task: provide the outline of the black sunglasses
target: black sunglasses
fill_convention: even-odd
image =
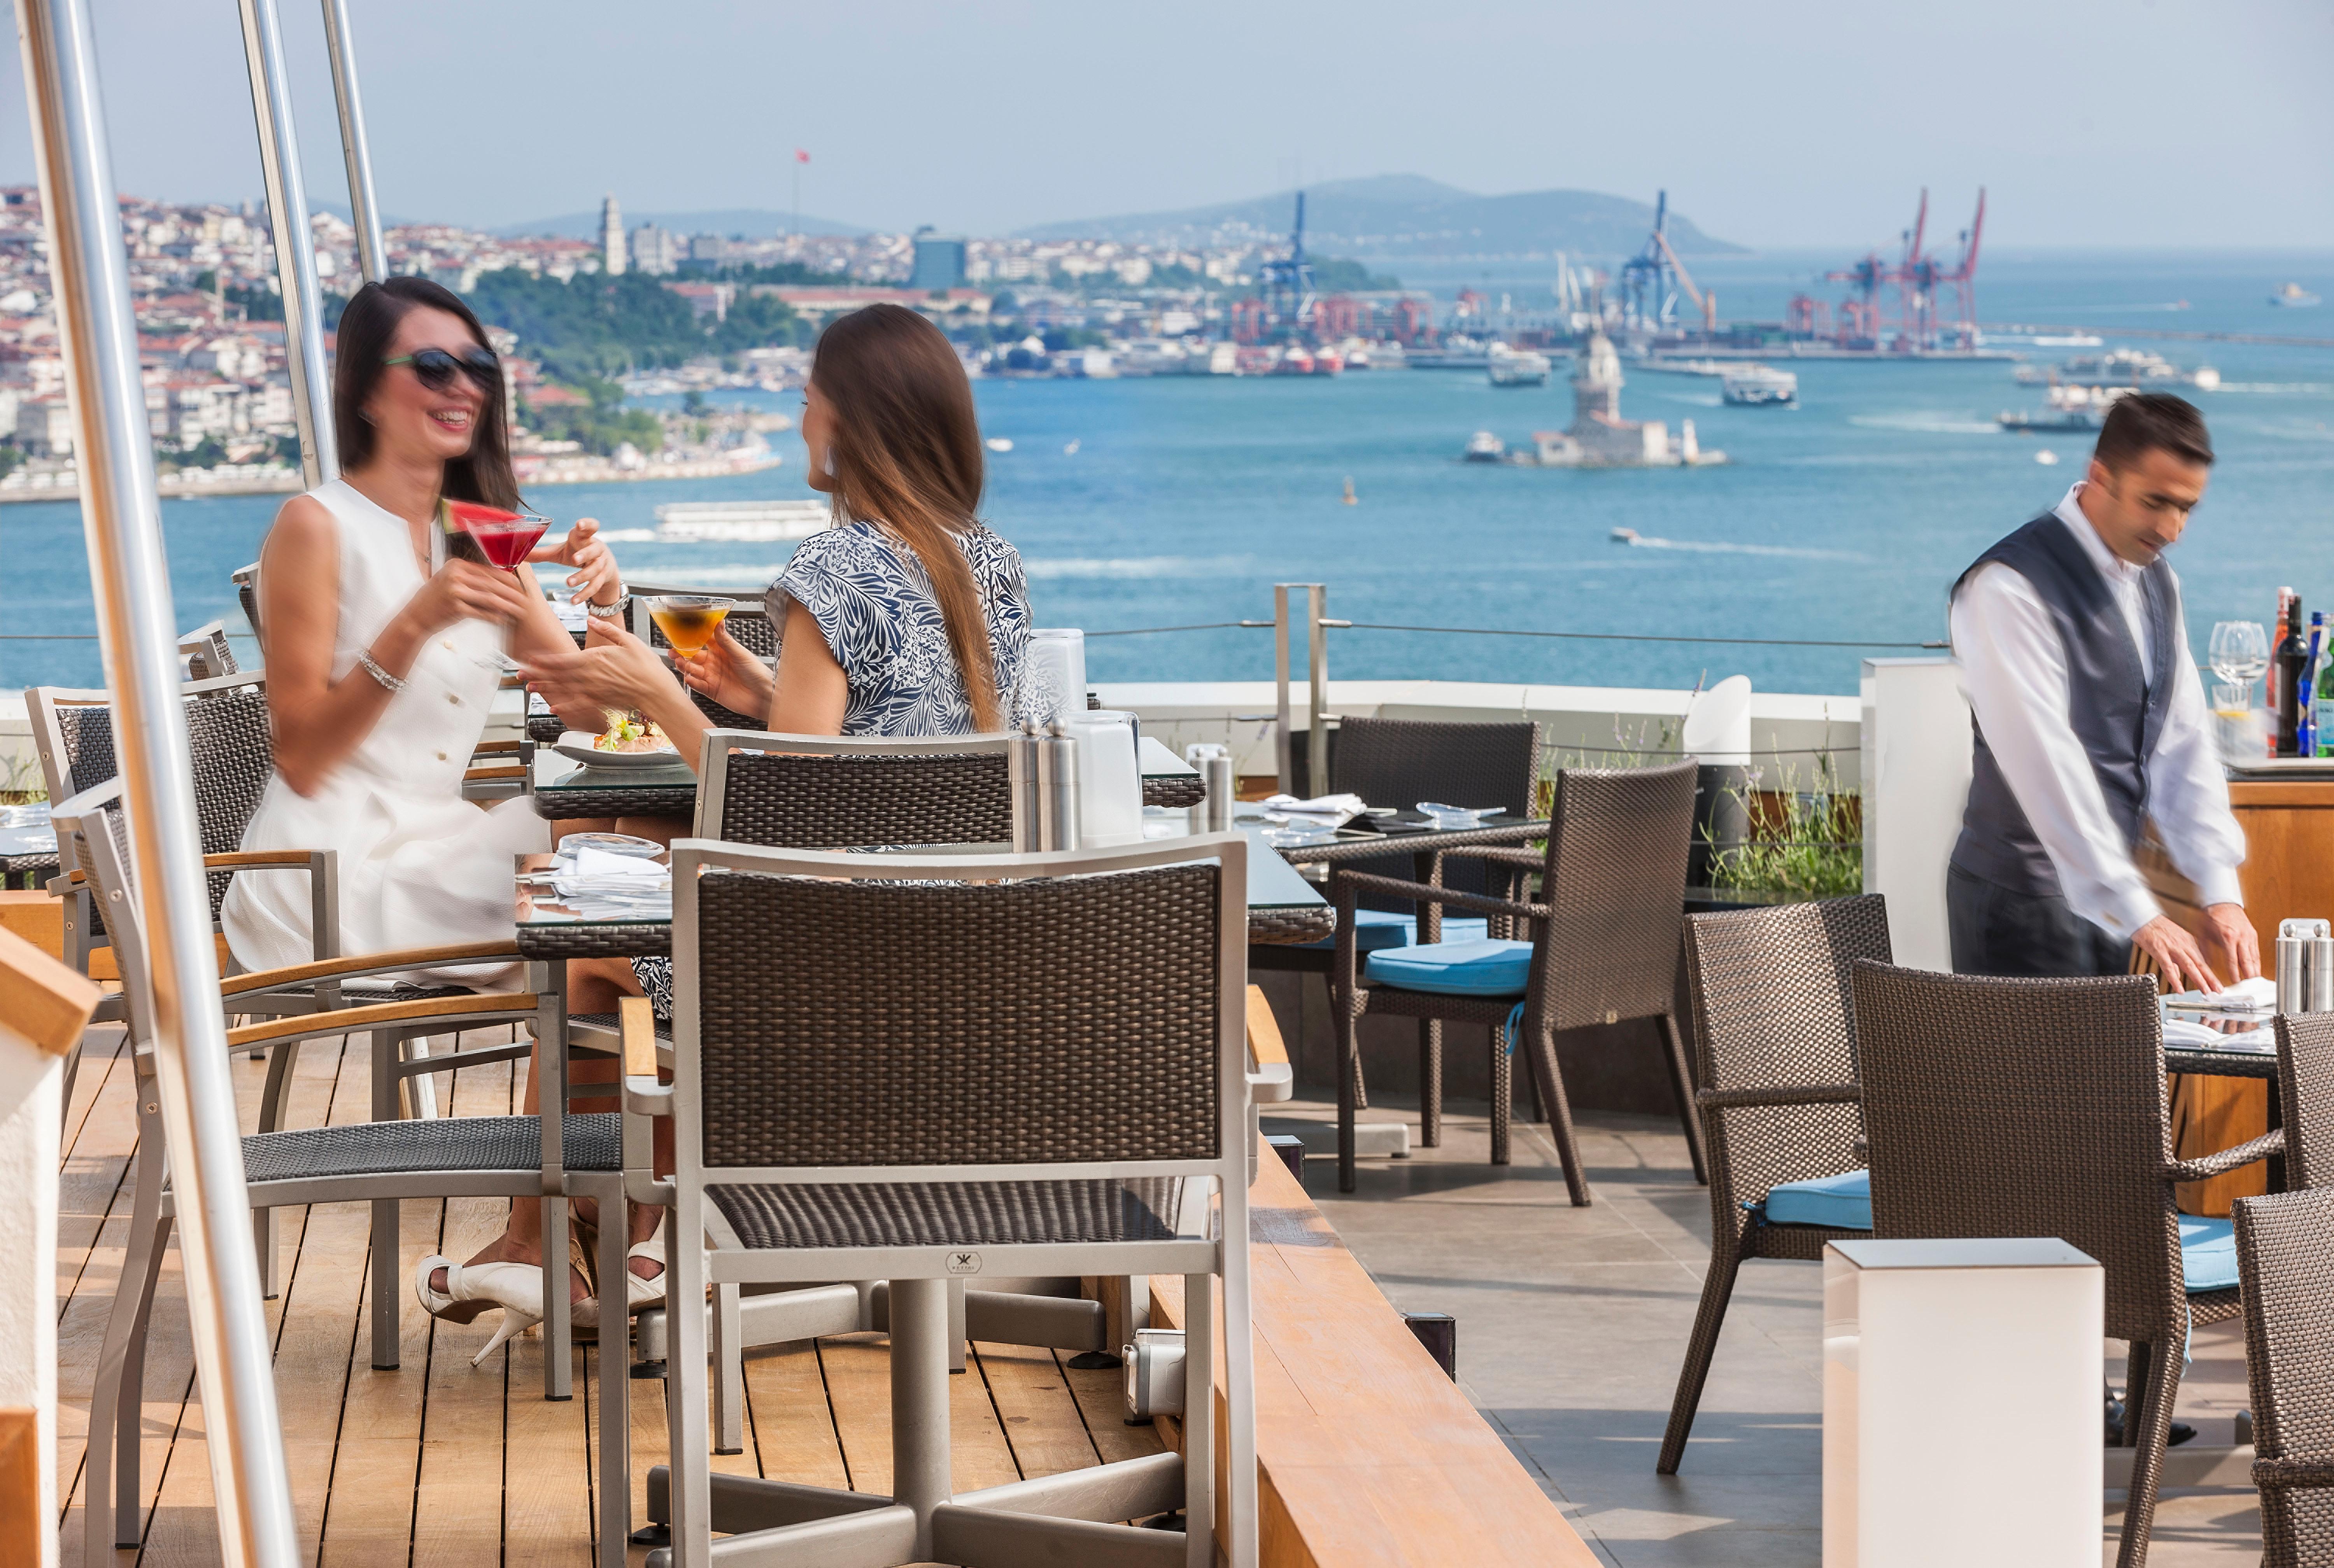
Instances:
[[[489,349],[475,345],[458,355],[439,348],[425,348],[409,355],[383,360],[385,367],[410,363],[422,385],[432,391],[442,391],[450,385],[458,373],[467,374],[482,390],[491,393],[500,387],[502,373],[500,363]]]

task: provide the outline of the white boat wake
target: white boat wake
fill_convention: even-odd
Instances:
[[[1788,547],[1724,542],[1679,541],[1633,534],[1623,539],[1617,530],[1615,542],[1639,548],[1830,560],[1863,561],[1869,558],[1858,553],[1802,547]]]
[[[1031,579],[1143,579],[1233,576],[1250,568],[1254,558],[1243,555],[1199,558],[1173,556],[1127,558],[1061,558],[1025,560],[1025,572]]]

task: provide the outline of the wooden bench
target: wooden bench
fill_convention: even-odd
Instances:
[[[1368,1568],[1574,1564],[1588,1568],[1599,1562],[1498,1436],[1421,1344],[1280,1160],[1266,1157],[1250,1196],[1252,1293],[1255,1319],[1261,1562],[1267,1568]],[[1177,1328],[1183,1323],[1181,1276],[1152,1276],[1152,1323]],[[1283,1053],[1268,1011],[1250,1010],[1251,1050],[1261,1063]],[[1162,1438],[1180,1448],[1177,1422],[1161,1418]],[[1220,1413],[1223,1371],[1217,1366]]]

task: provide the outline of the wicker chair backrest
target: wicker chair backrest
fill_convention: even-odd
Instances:
[[[2279,1083],[2286,1140],[2285,1172],[2288,1189],[2334,1186],[2334,1012],[2279,1016],[2275,1020],[2279,1058]]]
[[[53,800],[61,800],[111,781],[118,775],[111,709],[104,704],[59,704],[54,710],[63,754],[56,759],[61,775],[49,781]]]
[[[694,882],[698,1054],[706,1167],[1005,1163],[1214,1159],[1220,1150],[1219,1071],[1223,1011],[1217,866],[1206,862],[1116,874],[988,884],[843,881],[708,868]],[[690,988],[683,973],[676,1006],[688,1008]]]
[[[1360,795],[1368,804],[1409,809],[1423,800],[1471,807],[1495,807],[1518,815],[1528,815],[1532,806],[1538,750],[1538,725],[1529,722],[1450,722],[1347,717],[1338,723],[1334,756],[1334,789]]]
[[[188,696],[185,704],[193,781],[203,854],[236,851],[273,773],[272,734],[264,680],[254,677],[243,682]],[[235,872],[215,870],[207,874],[212,919],[217,919]]]
[[[1696,781],[1696,765],[1688,762],[1659,768],[1615,770],[1566,769],[1558,775],[1542,898],[1552,912],[1535,957],[1535,980],[1552,1000],[1553,1025],[1560,1030],[1668,1013],[1672,1011]]]
[[[2238,1200],[2233,1207],[2256,1456],[2261,1460],[2334,1464],[2334,1323],[2325,1305],[2334,1284],[2334,1190],[2318,1189]],[[2260,1496],[2266,1568],[2295,1568],[2334,1562],[2334,1487],[2263,1487]]]
[[[1855,1083],[1857,1076],[1852,976],[1857,958],[1888,962],[1893,957],[1883,897],[1863,895],[1828,901],[1691,916],[1686,919],[1686,948],[1694,1019],[1699,1084],[1712,1090],[1808,1088]],[[1722,1107],[1709,1115],[1713,1201],[1728,1215],[1741,1202],[1759,1202],[1779,1183],[1835,1176],[1860,1167],[1861,1115],[1853,1103]]]
[[[1008,756],[998,752],[903,755],[739,754],[728,755],[718,820],[709,824],[711,837],[764,847],[814,848],[1003,842],[1013,837],[1012,803]]]
[[[1944,975],[1858,961],[1854,973],[1855,1015],[1876,1234],[1895,1239],[2058,1236],[2105,1265],[2107,1334],[2163,1346],[2185,1331],[2178,1232],[2166,1171],[2170,1157],[2161,1028],[2154,981],[2139,976],[2040,980]]]

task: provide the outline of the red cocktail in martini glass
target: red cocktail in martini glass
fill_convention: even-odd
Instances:
[[[538,515],[514,512],[477,503],[448,499],[441,501],[441,521],[446,534],[448,556],[472,560],[506,571],[513,571],[524,562],[549,525],[550,520]],[[490,668],[502,670],[507,663],[511,632],[506,628],[501,636],[502,656]]]

